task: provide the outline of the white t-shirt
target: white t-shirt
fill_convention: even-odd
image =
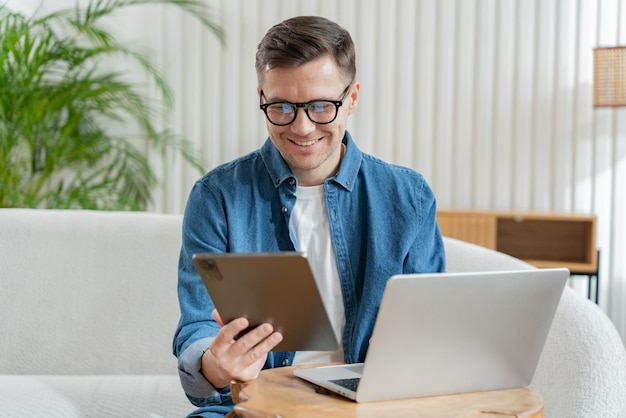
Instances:
[[[334,250],[331,243],[329,224],[325,202],[324,189],[321,185],[309,187],[297,187],[296,194],[296,203],[290,220],[299,246],[298,250],[306,253],[337,338],[340,343],[338,351],[333,352],[323,351],[297,352],[293,364],[306,364],[330,362],[343,362],[342,336],[345,323],[344,308]]]

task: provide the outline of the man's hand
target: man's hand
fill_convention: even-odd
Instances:
[[[210,346],[204,354],[201,363],[201,372],[214,387],[219,388],[226,387],[232,380],[244,382],[255,379],[262,368],[269,352],[282,340],[282,334],[274,331],[272,325],[267,323],[261,324],[235,341],[234,337],[249,326],[247,318],[237,318],[225,325],[215,309],[213,315],[218,324],[222,327]]]

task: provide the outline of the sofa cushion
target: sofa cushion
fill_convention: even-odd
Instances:
[[[27,417],[68,418],[88,417],[95,418],[126,417],[184,417],[195,409],[182,391],[178,377],[173,375],[146,375],[140,376],[118,375],[86,376],[14,375],[0,375],[0,417]]]
[[[177,299],[177,265],[181,239],[182,216],[146,213],[60,210],[1,209],[0,214],[0,275],[2,283],[0,290],[0,336],[0,374],[85,374],[177,374],[177,362],[171,351],[171,342],[179,315]]]

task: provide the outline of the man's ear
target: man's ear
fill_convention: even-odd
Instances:
[[[349,103],[348,110],[348,114],[351,114],[357,108],[358,104],[358,100],[360,88],[360,84],[358,81],[354,81],[352,86],[351,88],[351,92],[348,97]]]

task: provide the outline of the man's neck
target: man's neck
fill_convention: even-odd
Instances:
[[[322,185],[327,179],[336,175],[340,169],[341,163],[345,154],[346,146],[342,143],[339,150],[339,158],[337,162],[329,172],[324,167],[320,167],[316,170],[309,170],[300,172],[294,171],[294,173],[298,180],[298,184],[303,187],[308,187]]]

